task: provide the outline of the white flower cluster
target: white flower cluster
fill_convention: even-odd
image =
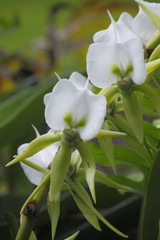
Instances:
[[[103,124],[106,113],[106,108],[107,102],[104,96],[94,94],[88,87],[88,81],[89,79],[94,86],[101,88],[105,88],[122,80],[131,81],[138,85],[144,83],[146,76],[146,65],[144,59],[144,47],[150,38],[158,31],[141,7],[139,7],[139,12],[134,18],[127,13],[122,13],[118,21],[116,23],[108,11],[111,21],[111,23],[107,29],[96,33],[93,38],[94,43],[89,46],[87,57],[87,67],[88,79],[76,72],[71,75],[69,79],[60,79],[52,91],[44,97],[45,109],[45,116],[46,122],[51,129],[58,130],[66,128],[70,128],[78,132],[82,140],[89,140],[95,137],[99,132]],[[50,163],[56,151],[50,151],[46,149],[31,157],[30,161],[36,163],[40,166],[44,167]],[[43,174],[39,173],[36,181],[36,177],[35,171],[23,163],[22,166],[28,178],[35,184],[39,183]],[[160,15],[160,3],[148,3],[143,1],[139,1],[149,8],[158,15]],[[21,145],[17,154],[21,154],[26,147],[26,145]],[[43,154],[48,161],[45,166],[44,165]],[[57,150],[59,145],[56,145]]]

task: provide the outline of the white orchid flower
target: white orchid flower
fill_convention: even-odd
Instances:
[[[100,88],[108,87],[114,83],[121,80],[128,81],[132,80],[137,85],[141,84],[145,81],[146,75],[146,66],[144,61],[144,57],[143,48],[141,41],[133,31],[129,29],[129,25],[132,19],[128,14],[122,14],[118,22],[116,23],[111,16],[111,24],[108,30],[102,31],[94,35],[94,39],[95,43],[91,44],[89,47],[87,55],[87,68],[88,76],[91,82],[96,86]],[[125,19],[129,19],[128,26],[125,22]]]
[[[60,145],[60,142],[57,142],[40,151],[31,157],[30,156],[27,160],[31,161],[31,162],[36,164],[42,168],[45,169],[48,167],[57,151]],[[36,170],[25,164],[21,162],[20,162],[25,174],[30,181],[31,182],[36,185],[39,185],[40,182],[44,174],[45,173]],[[26,144],[22,144],[18,149],[18,155],[25,151],[25,150],[29,144],[30,143],[24,143]],[[39,134],[36,128],[34,128],[38,138]]]
[[[114,41],[114,40],[118,42],[118,43],[122,43],[132,38],[138,38],[136,34],[134,32],[131,27],[131,24],[133,20],[133,17],[129,14],[125,12],[121,14],[117,22],[115,22],[111,15],[109,11],[108,10],[108,14],[111,20],[111,23],[107,29],[99,31],[100,32],[95,33],[93,37],[93,41],[96,43],[108,43],[108,44]],[[116,30],[116,35],[115,33]]]
[[[46,95],[44,98],[44,102],[46,107],[45,110],[45,114],[46,122],[51,129],[57,130],[66,128],[70,128],[79,132],[81,139],[85,140],[89,140],[95,137],[99,132],[102,126],[106,112],[106,100],[104,96],[96,95],[90,91],[87,87],[87,79],[79,73],[75,72],[70,76],[69,80],[65,79],[61,79],[56,85],[51,93]]]
[[[142,41],[144,45],[150,40],[152,36],[156,33],[157,29],[152,23],[150,19],[140,6],[139,7],[139,11],[138,13],[133,20],[131,24],[132,27],[135,32],[140,38]],[[158,15],[160,16],[160,3],[151,3],[143,1],[139,1],[141,2],[146,6],[149,8]]]

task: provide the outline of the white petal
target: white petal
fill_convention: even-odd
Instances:
[[[45,106],[46,106],[50,98],[51,94],[52,93],[49,93],[45,95],[44,98],[44,102]]]
[[[140,41],[136,39],[132,39],[123,44],[118,44],[119,54],[120,60],[124,70],[126,70],[128,64],[131,64],[133,68],[133,70],[129,75],[129,77],[133,80],[135,84],[139,85],[143,83],[145,81],[146,77],[146,65],[144,61],[144,54],[142,45]]]
[[[88,76],[93,85],[94,85],[100,88],[108,87],[118,80],[116,75],[112,73],[111,69],[113,65],[114,64],[118,66],[120,65],[119,58],[118,60],[117,53],[117,48],[116,44],[113,42],[109,44],[99,43],[95,43],[90,45],[88,50],[87,57],[87,70]]]
[[[34,163],[43,168],[47,168],[50,163],[52,160],[54,156],[51,152],[46,149],[43,150],[37,153],[31,157],[28,158],[28,160]],[[36,170],[21,162],[20,163],[27,177],[33,184],[38,185],[40,182],[43,176],[43,173]],[[20,155],[26,148],[29,144],[27,144],[29,143],[21,145],[18,149],[18,155]],[[57,148],[58,150],[58,147]]]
[[[54,129],[58,130],[65,127],[66,123],[64,121],[64,117],[67,113],[71,113],[73,120],[71,125],[75,125],[76,130],[80,133],[80,137],[84,140],[88,140],[91,139],[97,135],[103,123],[106,112],[106,101],[105,97],[93,94],[90,90],[86,89],[80,89],[75,86],[72,82],[65,80],[60,80],[55,87],[52,92],[51,97],[46,107],[45,115],[47,124]],[[86,120],[85,126],[76,127],[76,125],[82,119]]]
[[[70,110],[72,103],[76,97],[77,91],[77,89],[75,85],[67,80],[61,79],[63,80],[59,81],[53,89],[51,96],[49,100],[45,109],[45,115],[46,121],[49,127],[55,130],[58,130],[63,128],[67,125],[66,124],[64,120],[64,117],[66,113],[70,113],[71,109]]]
[[[140,38],[144,45],[145,44],[146,44],[155,33],[157,30],[156,28],[152,23],[147,15],[142,9],[143,8],[139,7],[139,11],[138,13],[133,20],[131,24],[133,29],[135,32]]]
[[[86,77],[85,77],[81,74],[77,72],[73,72],[70,77],[69,80],[70,81],[74,84],[77,88],[84,89],[85,86],[87,81]]]
[[[118,43],[123,42],[128,40],[131,38],[137,38],[136,34],[134,32],[131,28],[132,16],[125,12],[121,14],[119,19],[116,23],[112,18],[112,22],[109,27],[105,30],[100,31],[96,33],[93,37],[94,42],[101,43],[109,43],[116,40]],[[116,33],[116,37],[115,35]]]
[[[103,96],[93,94],[92,92],[86,89],[86,91],[83,98],[81,100],[81,105],[85,108],[86,106],[88,110],[87,113],[87,121],[86,125],[82,128],[79,128],[78,132],[79,131],[81,139],[85,140],[89,140],[95,137],[99,132],[100,131],[103,124],[106,113],[106,98]]]

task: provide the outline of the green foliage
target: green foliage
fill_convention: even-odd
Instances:
[[[160,156],[160,152],[159,151],[150,170],[149,175],[147,186],[147,188],[145,192],[145,196],[144,203],[142,220],[141,237],[142,240],[147,240],[151,239],[156,240],[158,239],[159,228],[160,210],[160,192],[158,191],[158,187],[160,183],[160,176],[159,178],[160,167],[159,160]]]

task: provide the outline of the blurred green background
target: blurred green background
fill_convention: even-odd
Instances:
[[[134,17],[138,11],[138,5],[132,0],[63,0],[47,0],[43,1],[39,0],[1,0],[0,3],[0,229],[3,239],[9,239],[8,224],[10,222],[17,228],[15,219],[19,219],[18,211],[29,193],[35,188],[25,177],[19,164],[13,166],[9,168],[5,168],[6,163],[8,163],[17,152],[17,147],[23,143],[31,141],[35,136],[34,132],[31,126],[32,123],[38,128],[41,134],[47,131],[43,113],[44,113],[43,98],[44,94],[50,91],[56,82],[55,71],[61,76],[67,77],[74,71],[78,71],[85,74],[86,70],[86,65],[85,60],[88,47],[92,40],[93,34],[98,31],[107,28],[110,22],[107,12],[107,8],[116,20],[117,20],[122,12],[126,11]],[[11,233],[14,228],[9,228],[11,232],[9,235],[14,237],[15,232]]]

